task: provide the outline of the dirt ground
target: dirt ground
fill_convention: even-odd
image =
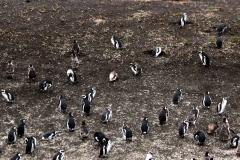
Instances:
[[[33,136],[37,138],[37,146],[32,155],[24,155],[23,160],[40,160],[51,159],[59,149],[65,149],[65,160],[93,160],[98,159],[100,148],[93,140],[93,133],[100,130],[112,141],[113,145],[107,159],[116,160],[137,160],[144,159],[147,152],[152,150],[155,159],[200,159],[207,151],[217,159],[236,159],[236,149],[229,149],[229,141],[224,142],[219,140],[218,134],[208,135],[204,146],[198,146],[193,138],[193,133],[199,129],[206,133],[207,124],[217,121],[221,125],[222,117],[216,115],[216,107],[223,97],[228,97],[228,103],[223,116],[228,118],[230,126],[238,133],[240,129],[239,99],[240,91],[240,55],[239,44],[240,4],[239,0],[211,1],[134,1],[106,0],[98,1],[31,0],[28,4],[24,1],[2,0],[0,14],[0,68],[1,72],[0,81],[1,89],[6,89],[13,93],[16,98],[15,104],[7,104],[4,99],[0,98],[1,123],[0,128],[0,156],[2,160],[8,159],[18,152],[25,153],[25,145],[22,138],[18,138],[16,143],[12,145],[7,145],[6,140],[11,127],[18,125],[20,119],[25,118],[27,130],[26,136]],[[66,72],[71,66],[71,58],[69,53],[73,40],[78,40],[81,50],[79,55],[80,65],[78,71],[79,84],[68,84]],[[182,140],[178,135],[178,127],[195,105],[200,107],[200,116],[197,125],[189,127],[188,135]],[[61,113],[57,106],[59,93],[65,97],[68,105],[68,112],[74,112],[77,128],[73,134],[66,131],[66,124],[67,114]],[[82,114],[80,97],[92,87],[96,87],[97,91],[96,96],[91,106],[90,116],[88,117]],[[229,27],[223,35],[223,49],[217,49],[214,44],[217,36],[216,27],[223,22]],[[122,140],[121,128],[124,123],[133,130],[133,142],[127,143]],[[79,138],[81,120],[86,120],[90,128],[90,138],[84,141]],[[169,120],[166,125],[159,126],[158,116],[163,106],[169,107],[170,113]],[[201,48],[209,55],[211,63],[210,68],[202,67],[199,59],[198,52]],[[44,77],[52,80],[54,86],[45,93],[39,93],[39,83]],[[133,60],[142,65],[143,73],[141,77],[136,77],[132,73],[128,63]],[[12,60],[15,65],[15,78],[11,80],[5,79],[5,73],[8,60]],[[108,124],[100,124],[100,118],[106,107],[112,107],[113,115]],[[143,137],[140,133],[141,120],[145,115],[149,117],[150,132]],[[157,58],[142,53],[157,46],[162,47],[166,54]],[[210,91],[213,104],[209,110],[202,108],[201,102],[206,91]],[[52,141],[40,141],[43,133],[50,130],[62,131]],[[179,105],[171,105],[173,93],[179,88],[183,88],[183,98]],[[27,68],[30,63],[36,68],[37,76],[36,81],[28,81],[27,76]],[[113,34],[120,39],[123,45],[123,50],[116,50],[112,45],[110,39]],[[188,16],[187,24],[182,28],[177,28],[177,21],[184,11]],[[111,70],[116,70],[119,75],[119,81],[112,83],[108,83],[108,76]]]

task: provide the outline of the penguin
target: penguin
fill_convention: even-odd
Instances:
[[[219,25],[216,29],[218,33],[218,35],[220,35],[226,30],[224,29],[228,29],[227,28],[226,24],[223,23]]]
[[[235,135],[231,138],[230,143],[230,147],[233,148],[237,148],[238,146],[239,136],[237,135]]]
[[[77,70],[79,66],[79,62],[80,63],[78,59],[76,54],[74,53],[72,53],[71,56],[71,65],[73,70]]]
[[[12,127],[8,134],[8,144],[12,144],[16,142],[17,136],[17,127],[13,126],[15,127]]]
[[[145,159],[146,160],[153,160],[153,153],[150,151],[149,151],[146,156]]]
[[[82,121],[82,124],[80,133],[80,137],[84,139],[84,138],[88,138],[89,134],[89,130],[87,125],[85,121]]]
[[[82,112],[88,116],[89,116],[90,110],[90,103],[86,95],[82,95]]]
[[[210,96],[210,92],[208,90],[204,95],[204,97],[202,103],[204,107],[209,109],[211,105],[212,101]]]
[[[53,131],[47,131],[49,132],[45,132],[42,137],[42,140],[50,140],[54,138],[58,133],[59,132]]]
[[[216,46],[219,50],[222,46],[222,40],[221,36],[217,38],[216,41]]]
[[[101,121],[103,123],[107,123],[111,117],[112,115],[112,109],[111,108],[107,108],[105,112],[102,114]]]
[[[182,91],[184,90],[181,89],[179,89],[174,93],[173,98],[172,100],[173,104],[178,104],[180,102],[182,95]]]
[[[218,104],[217,109],[217,114],[220,115],[223,113],[226,107],[227,103],[227,98],[223,97],[225,98],[222,98],[222,101]]]
[[[46,79],[45,79],[41,81],[39,86],[40,90],[40,91],[45,92],[43,91],[47,91],[48,88],[52,87],[52,82],[50,80]]]
[[[179,129],[179,134],[180,138],[184,138],[184,137],[186,134],[188,130],[189,124],[190,123],[186,120],[185,120],[180,124]]]
[[[14,76],[15,69],[15,65],[14,65],[12,60],[9,60],[7,63],[6,74],[6,76],[8,79],[12,79]]]
[[[35,79],[36,77],[36,71],[32,64],[30,64],[28,68],[28,78],[31,79]]]
[[[199,51],[199,56],[202,62],[203,66],[208,67],[210,66],[210,61],[209,57],[205,52],[201,51]]]
[[[25,130],[25,122],[26,120],[25,119],[21,119],[19,125],[17,127],[17,134],[19,137],[23,137],[24,136],[26,128]]]
[[[211,157],[208,151],[206,152],[205,153],[205,154],[203,158],[203,160],[213,160],[213,159],[212,155]]]
[[[169,111],[167,107],[163,107],[163,108],[159,115],[159,124],[162,125],[168,121],[169,113]]]
[[[64,150],[59,150],[57,154],[54,155],[53,160],[63,160],[64,156],[65,155]]]
[[[194,135],[194,139],[197,141],[198,145],[203,145],[205,141],[206,137],[204,132],[201,130],[199,130],[195,132]]]
[[[132,130],[128,127],[124,125],[123,124],[122,131],[123,135],[123,139],[127,141],[132,141]]]
[[[158,57],[162,52],[162,51],[161,47],[155,47],[155,48],[152,52],[151,56],[154,57]]]
[[[130,67],[134,75],[140,76],[142,73],[142,69],[140,65],[136,62],[130,62],[129,65],[130,63]]]
[[[107,138],[106,139],[100,150],[99,158],[103,158],[106,157],[106,154],[109,153],[110,150],[112,145],[110,140]]]
[[[199,115],[199,110],[197,106],[194,106],[189,115],[188,119],[187,119],[189,123],[190,124],[196,125],[195,124],[198,119]]]
[[[114,82],[114,81],[118,80],[118,73],[115,71],[111,71],[113,72],[110,72],[109,76],[109,80],[110,82]]]
[[[92,88],[88,91],[86,95],[90,103],[91,102],[92,102],[96,94],[96,88],[94,87]]]
[[[69,132],[74,132],[75,128],[75,120],[73,116],[73,113],[70,112],[68,117],[67,120],[67,128]]]
[[[21,160],[22,156],[23,155],[19,152],[13,156],[10,160]]]
[[[59,95],[59,99],[58,108],[60,108],[63,113],[66,113],[67,108],[67,104],[65,98],[61,95]]]
[[[73,43],[71,52],[75,54],[79,54],[80,52],[80,48],[77,40],[74,40]]]
[[[2,96],[6,99],[8,103],[13,103],[15,100],[13,94],[12,95],[9,91],[2,89],[1,92]]]
[[[36,138],[34,137],[27,137],[26,139],[25,137],[24,143],[28,144],[26,146],[26,153],[24,154],[31,154],[34,150],[36,147]]]
[[[116,49],[122,49],[122,45],[119,39],[118,39],[114,36],[111,37],[111,42]]]
[[[148,117],[144,117],[142,120],[142,123],[140,128],[141,130],[142,135],[143,134],[147,134],[149,130],[148,119]]]
[[[74,84],[78,83],[77,77],[75,72],[71,69],[68,69],[67,71],[67,75],[70,82]]]
[[[183,13],[180,17],[179,21],[178,22],[178,26],[179,28],[183,28],[186,22],[187,18],[187,14],[185,13]]]
[[[220,140],[224,140],[222,141],[227,140],[228,140],[230,132],[230,129],[229,124],[227,118],[223,118],[223,120],[222,127],[218,129],[220,129],[220,133],[219,136]],[[232,129],[231,132],[234,132]]]
[[[98,141],[98,145],[103,145],[104,141],[105,141],[106,137],[102,132],[95,132],[94,135],[94,139],[97,143]]]
[[[219,127],[217,122],[213,123],[208,124],[207,131],[207,133],[211,134],[215,132],[216,132],[216,131]]]

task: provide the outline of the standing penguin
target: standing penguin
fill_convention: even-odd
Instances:
[[[168,121],[169,113],[169,111],[167,107],[163,107],[163,108],[159,115],[159,121],[160,125],[162,125]]]
[[[150,151],[149,151],[146,156],[145,159],[146,160],[153,160],[153,153]]]
[[[103,158],[106,157],[106,154],[109,153],[110,150],[112,145],[110,140],[107,138],[106,139],[100,150],[99,158]]]
[[[77,83],[78,83],[77,77],[75,72],[71,69],[68,69],[67,71],[67,75],[70,82],[74,84]]]
[[[178,104],[180,102],[182,95],[182,89],[179,89],[174,93],[173,98],[172,100],[173,104]]]
[[[82,112],[88,116],[89,116],[90,110],[90,103],[86,95],[82,95]]]
[[[21,160],[22,156],[23,155],[19,152],[13,156],[10,160]]]
[[[13,103],[15,101],[14,98],[14,97],[9,91],[5,90],[2,89],[1,92],[2,96],[8,101],[6,102]]]
[[[180,16],[179,22],[178,20],[178,24],[179,28],[183,28],[186,22],[187,18],[187,15],[188,14],[184,13]]]
[[[211,105],[212,101],[210,96],[210,92],[207,91],[204,95],[204,97],[202,103],[204,107],[209,109]]]
[[[46,131],[42,137],[42,140],[50,140],[54,138],[58,133],[59,132],[53,131],[48,131],[47,133]]]
[[[147,134],[149,130],[148,119],[148,117],[144,117],[142,120],[142,123],[140,128],[141,130],[142,135],[143,134]]]
[[[118,73],[115,71],[111,71],[113,72],[110,72],[109,76],[109,80],[110,82],[114,82],[114,81],[118,80]]]
[[[111,42],[116,49],[122,49],[122,45],[119,39],[118,39],[114,36],[111,37]]]
[[[223,118],[223,120],[222,127],[218,129],[220,129],[220,133],[219,136],[220,140],[224,140],[222,141],[227,140],[228,140],[230,132],[230,131],[234,133],[234,132],[231,128],[230,130],[229,124],[227,118]]]
[[[111,117],[112,115],[112,109],[111,108],[107,108],[107,110],[102,114],[101,121],[103,123],[107,123]]]
[[[82,121],[82,124],[80,133],[80,137],[83,138],[88,138],[89,134],[89,130],[87,125],[85,121]]]
[[[130,62],[129,65],[130,63],[130,67],[134,75],[136,75],[140,76],[142,73],[142,69],[140,65],[136,62]]]
[[[34,150],[36,147],[36,138],[34,137],[27,137],[26,139],[25,137],[24,143],[28,144],[26,146],[26,153],[24,154],[31,154]]]
[[[180,124],[179,129],[179,134],[180,138],[184,138],[184,137],[186,134],[188,130],[189,124],[190,123],[186,120],[185,120]]]
[[[194,133],[194,138],[198,143],[198,145],[203,145],[205,141],[206,137],[204,132],[202,130],[198,130],[198,131]]]
[[[216,46],[219,50],[222,46],[222,40],[221,36],[217,38],[216,41]]]
[[[222,101],[218,104],[217,109],[217,114],[220,115],[223,113],[226,107],[227,103],[227,98],[223,97],[225,98],[222,98]]]
[[[79,54],[80,52],[80,48],[78,43],[76,39],[75,41],[74,39],[71,52],[75,54]]]
[[[66,113],[67,108],[67,104],[65,98],[61,95],[59,95],[59,99],[58,108],[60,108],[60,110],[64,113]]]
[[[79,66],[79,61],[76,54],[74,53],[72,53],[71,56],[71,65],[73,70],[77,70]]]
[[[36,71],[32,64],[30,64],[28,68],[28,78],[31,79],[35,79],[36,77]]]
[[[75,120],[73,115],[74,114],[70,112],[68,117],[67,120],[67,128],[69,132],[74,132],[75,128]]]
[[[92,102],[96,94],[96,88],[94,87],[92,88],[88,91],[86,95],[90,103],[91,102]]]
[[[25,129],[26,131],[25,126],[25,122],[26,120],[25,119],[21,119],[19,124],[17,128],[17,133],[19,137],[23,137],[25,133]]]
[[[8,134],[8,144],[12,144],[16,142],[17,136],[17,127],[13,126],[15,127],[12,127]]]
[[[54,155],[53,160],[63,160],[64,156],[65,155],[64,150],[59,150],[59,152],[58,153]]]
[[[210,66],[210,61],[209,57],[205,52],[201,51],[199,51],[199,56],[202,62],[203,66],[208,67]]]
[[[237,148],[238,146],[239,136],[237,135],[235,135],[231,138],[230,143],[230,147],[233,148]]]
[[[123,139],[127,141],[132,141],[132,132],[130,128],[124,125],[123,124],[122,131],[123,135]]]
[[[197,106],[194,106],[189,115],[188,119],[187,119],[189,123],[190,124],[196,125],[195,124],[198,119],[199,115],[199,110]]]
[[[227,28],[226,24],[223,23],[219,25],[216,29],[218,33],[218,35],[220,35],[226,30],[224,29],[228,29]]]
[[[6,73],[6,77],[9,79],[12,79],[14,76],[15,67],[12,60],[9,60],[7,63]]]
[[[47,91],[48,88],[52,87],[52,82],[50,80],[46,79],[45,79],[41,81],[39,86],[40,90],[40,91],[45,92],[43,91]]]
[[[98,145],[103,145],[104,141],[105,141],[106,137],[102,132],[95,132],[94,135],[94,139],[97,143],[98,141]]]
[[[152,52],[151,56],[154,57],[158,57],[162,52],[162,51],[161,47],[155,47],[155,48]]]

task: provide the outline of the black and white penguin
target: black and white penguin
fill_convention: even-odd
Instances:
[[[216,46],[219,50],[222,46],[222,40],[221,36],[217,38],[216,41]]]
[[[12,127],[8,134],[8,144],[12,144],[16,142],[17,136],[17,127],[13,126],[15,127]]]
[[[154,57],[158,57],[162,52],[162,51],[161,47],[155,47],[155,48],[152,52],[151,56]]]
[[[211,105],[212,101],[210,96],[210,92],[208,90],[204,95],[204,97],[202,103],[204,107],[209,109]]]
[[[31,154],[34,150],[36,147],[36,138],[34,137],[27,137],[26,139],[25,137],[24,143],[28,144],[26,146],[26,153],[24,154]]]
[[[23,155],[19,152],[13,156],[10,160],[21,160],[22,156]]]
[[[110,82],[114,82],[114,81],[118,80],[118,73],[115,71],[111,71],[113,72],[110,72],[109,76],[109,80]]]
[[[35,79],[36,77],[36,71],[32,64],[30,64],[28,68],[28,78],[31,79]]]
[[[95,132],[94,135],[94,139],[97,143],[98,141],[98,145],[103,145],[104,141],[105,141],[106,137],[102,132]]]
[[[196,125],[195,124],[198,119],[199,115],[199,110],[197,106],[194,106],[189,115],[188,119],[187,119],[189,123],[190,124]]]
[[[114,36],[111,37],[111,42],[116,49],[122,49],[122,45],[119,39],[118,39]]]
[[[65,98],[61,95],[59,95],[59,99],[58,108],[60,108],[60,110],[64,113],[66,113],[67,108],[67,104]]]
[[[227,28],[226,24],[223,23],[219,25],[216,29],[219,35],[220,35],[226,30],[224,29],[228,29]]]
[[[68,117],[67,120],[67,128],[69,132],[74,132],[75,128],[75,120],[73,115],[74,114],[70,112]]]
[[[106,154],[109,153],[110,150],[112,146],[111,141],[107,138],[105,138],[104,144],[102,146],[100,150],[99,158],[103,158],[106,157]]]
[[[123,139],[127,141],[132,141],[132,130],[128,127],[124,125],[123,124],[122,131],[123,135]]]
[[[112,109],[111,108],[107,108],[105,112],[102,114],[101,121],[103,123],[107,123],[111,117],[112,115]]]
[[[50,80],[46,79],[45,79],[41,81],[39,86],[40,90],[40,91],[45,92],[43,91],[47,91],[48,88],[52,87],[52,82]]]
[[[59,150],[57,154],[54,155],[53,160],[63,160],[64,156],[65,155],[64,150]]]
[[[142,123],[140,128],[141,130],[142,135],[143,134],[147,134],[149,130],[148,119],[148,117],[144,117],[142,120]]]
[[[74,53],[72,53],[71,56],[71,65],[73,70],[77,70],[79,66],[79,62],[80,63],[78,59],[76,54]]]
[[[174,93],[173,98],[172,100],[173,104],[177,104],[181,101],[182,93],[183,90],[181,89],[179,89]]]
[[[222,101],[218,104],[217,109],[217,114],[220,115],[223,113],[226,107],[227,103],[227,98],[223,97],[225,98],[222,98]]]
[[[71,52],[77,54],[81,53],[80,52],[80,48],[78,43],[76,39],[75,41],[74,39]]]
[[[6,76],[8,79],[12,79],[14,76],[15,69],[15,65],[14,65],[12,60],[9,60],[7,63],[6,74]]]
[[[203,158],[203,160],[213,160],[213,159],[212,155],[211,157],[208,151],[206,152],[205,153],[205,154]]]
[[[140,65],[136,62],[130,62],[129,65],[130,63],[130,67],[134,75],[139,75],[139,77],[142,73],[142,69]]]
[[[76,84],[74,83],[78,83],[77,77],[75,72],[71,69],[68,69],[67,71],[67,75],[70,82]]]
[[[89,116],[90,112],[90,103],[86,95],[82,95],[82,112],[88,116]]]
[[[210,61],[209,57],[205,52],[201,51],[199,51],[199,56],[202,62],[203,66],[208,67],[210,66]]]
[[[26,120],[25,119],[21,119],[19,125],[17,127],[17,134],[19,137],[23,137],[25,133],[26,128],[25,130],[25,124]]]
[[[239,136],[237,135],[235,135],[231,138],[230,143],[230,147],[233,148],[237,148],[238,146]]]
[[[90,103],[91,102],[92,102],[96,94],[96,88],[94,87],[92,88],[88,91],[86,95]]]
[[[50,140],[54,138],[58,133],[59,132],[53,131],[47,131],[49,132],[45,132],[42,137],[42,140]]]
[[[198,145],[203,145],[205,141],[206,137],[204,132],[202,130],[198,130],[198,131],[194,133],[194,139],[197,141]]]
[[[2,96],[6,99],[8,103],[13,103],[15,101],[14,98],[13,93],[12,95],[9,91],[5,90],[2,89],[1,92]]]
[[[146,156],[145,159],[146,160],[153,160],[153,153],[150,151],[149,151]]]
[[[163,108],[159,115],[159,124],[162,125],[168,121],[169,113],[169,111],[167,107],[163,107]]]
[[[184,13],[180,16],[179,22],[178,20],[178,24],[179,28],[183,28],[186,22],[187,18],[187,15],[188,14]]]
[[[186,120],[185,120],[180,124],[179,129],[179,134],[180,138],[184,138],[184,137],[186,134],[188,130],[189,124],[190,123]]]
[[[84,139],[84,138],[88,138],[89,134],[89,130],[87,125],[85,121],[82,121],[81,129],[80,133],[80,137]]]

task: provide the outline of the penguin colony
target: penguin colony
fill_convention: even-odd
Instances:
[[[178,129],[179,138],[183,138],[186,136],[191,136],[195,140],[197,145],[204,145],[206,138],[206,134],[201,130],[196,130],[196,132],[191,135],[187,135],[190,125],[196,125],[200,113],[197,106],[194,106],[188,117],[181,122]],[[239,137],[234,130],[230,128],[227,118],[224,117],[220,128],[217,122],[209,124],[207,133],[212,134],[219,131],[220,140],[230,140],[230,148],[237,148],[238,146]],[[67,79],[74,85],[79,82],[75,71],[78,67],[79,62],[77,56],[80,52],[80,48],[78,42],[74,40],[71,52],[72,60],[71,64],[72,68],[67,70]],[[112,146],[111,140],[104,135],[104,133],[98,131],[92,136],[101,148],[100,149],[99,157],[102,158],[106,157]],[[17,127],[13,126],[8,133],[8,144],[13,144],[17,141],[18,137],[25,137],[25,126],[26,120],[21,118],[19,125]],[[86,116],[90,116],[91,111],[90,106],[96,94],[96,88],[92,87],[86,94],[81,96],[82,107],[82,111]],[[25,154],[31,154],[35,149],[37,145],[37,141],[34,136],[24,138],[24,143],[26,143],[26,150]],[[167,106],[164,106],[159,114],[159,125],[167,125],[168,120],[171,116],[169,118],[169,110]],[[74,115],[71,111],[66,119],[66,127],[69,132],[74,132],[76,127]],[[150,132],[149,121],[148,117],[144,117],[139,124],[140,128],[139,132],[144,135],[148,134]],[[123,125],[122,130],[123,140],[131,142],[132,140],[132,136],[138,133],[133,133],[130,126]],[[53,86],[55,83],[48,79],[43,79],[39,84],[39,91],[43,92],[47,92],[49,88]],[[142,69],[139,63],[133,61],[129,63],[133,75],[142,76]],[[172,103],[176,108],[181,102],[183,89],[177,89],[172,98]],[[216,115],[222,115],[227,107],[227,98],[223,97],[221,103],[220,101],[216,108]],[[106,109],[101,116],[100,122],[105,123],[111,122],[112,112],[112,108],[106,108]],[[212,102],[209,91],[208,91],[203,95],[202,106],[206,109],[210,109]],[[59,95],[59,100],[58,107],[63,114],[68,112],[67,103],[63,95]],[[80,128],[80,137],[84,139],[89,138],[89,128],[84,120]],[[1,93],[6,102],[11,103],[16,103],[13,94],[2,88]],[[10,79],[14,79],[14,63],[10,60],[7,65],[6,74],[6,78]],[[208,67],[210,66],[210,60],[207,54],[203,51],[199,51],[199,56],[203,66]],[[47,131],[42,135],[42,140],[52,140],[59,132],[55,131]],[[119,39],[112,35],[111,42],[116,50],[122,50],[123,48],[122,44]],[[29,64],[28,71],[28,79],[35,80],[37,76],[36,71],[32,64]],[[183,28],[186,26],[187,14],[183,13],[178,22],[179,28]],[[59,149],[53,157],[54,160],[62,160],[65,155],[65,151]],[[151,52],[151,56],[156,58],[162,54],[162,49],[159,47],[155,47]],[[109,73],[109,82],[115,82],[118,78],[118,74],[115,70]],[[227,27],[225,24],[220,24],[217,29],[218,35],[221,35]],[[222,46],[222,38],[219,36],[216,40],[216,45],[219,50]],[[21,158],[23,154],[19,153],[14,153],[11,159],[16,160]],[[154,154],[150,151],[146,155],[145,159],[148,160],[153,159]],[[209,159],[213,159],[213,157],[206,151],[202,158]],[[229,138],[231,133],[233,133],[232,138]]]

